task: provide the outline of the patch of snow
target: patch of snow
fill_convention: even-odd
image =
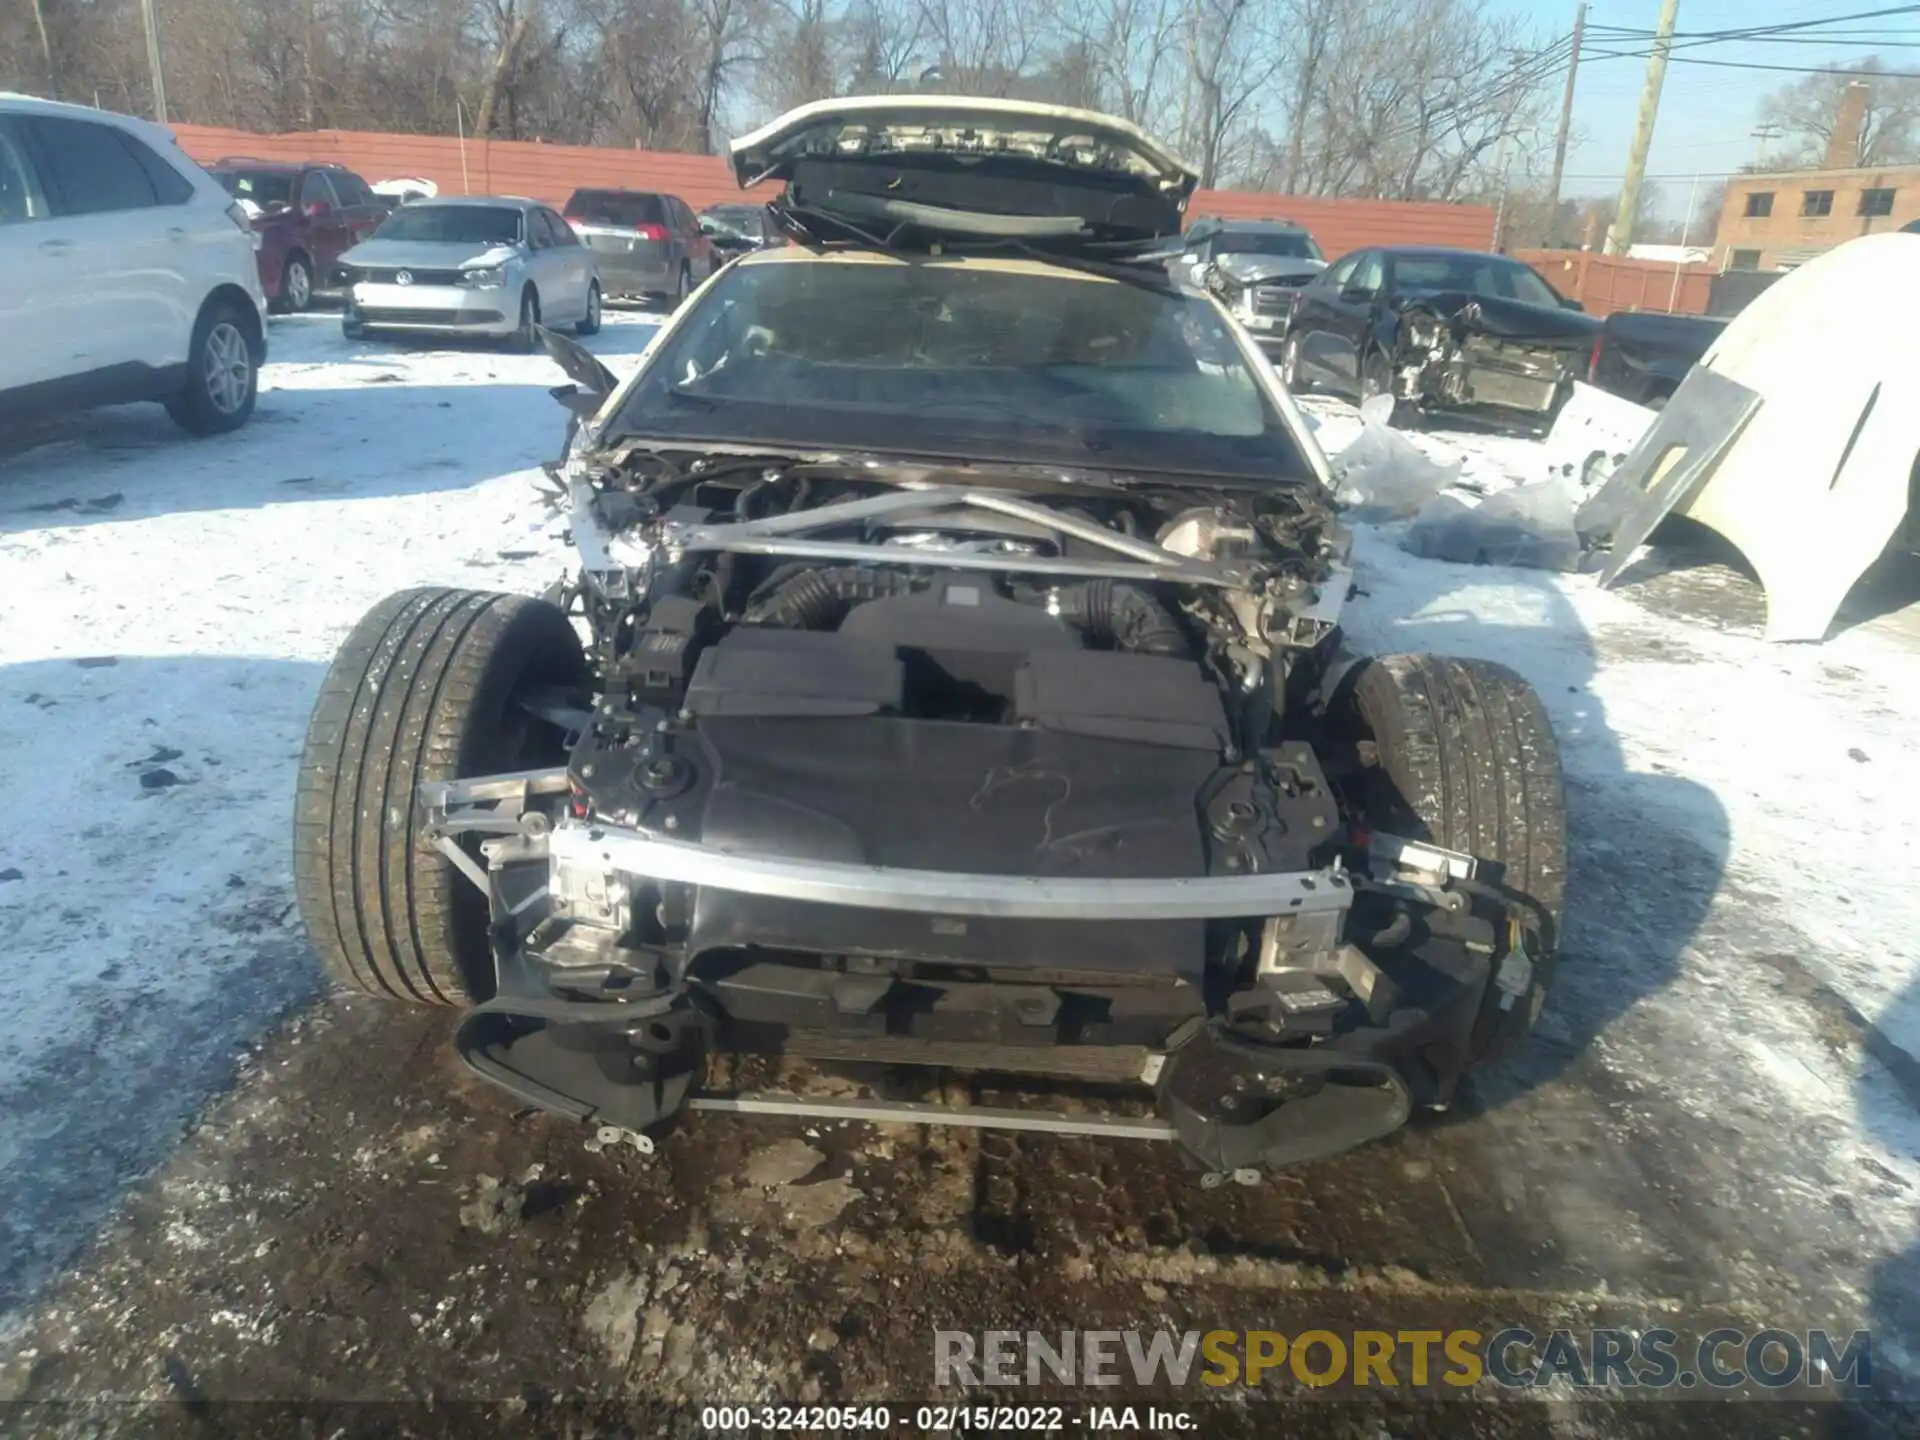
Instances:
[[[294,771],[312,701],[333,651],[362,614],[387,592],[422,584],[537,591],[568,564],[530,482],[560,447],[566,417],[545,392],[564,378],[546,357],[344,341],[336,316],[276,318],[256,417],[235,435],[194,441],[175,429],[156,405],[103,411],[58,428],[44,445],[0,455],[0,572],[13,604],[0,634],[0,754],[6,754],[12,820],[1,841],[0,937],[0,1315],[19,1303],[92,1229],[123,1183],[151,1166],[211,1092],[228,1081],[241,1048],[277,1014],[315,992],[317,975],[294,909],[289,844]],[[610,311],[591,347],[622,370],[656,331],[655,317]]]

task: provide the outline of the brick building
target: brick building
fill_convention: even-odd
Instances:
[[[1729,176],[1712,259],[1722,270],[1788,270],[1843,242],[1862,235],[1900,229],[1903,224],[1920,219],[1920,165],[1862,167],[1857,164],[1868,97],[1868,85],[1856,82],[1843,94],[1822,168]]]

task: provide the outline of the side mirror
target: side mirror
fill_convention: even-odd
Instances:
[[[1562,308],[1579,312],[1584,312],[1584,305],[1580,300],[1569,297],[1561,297],[1559,303]]]
[[[316,200],[308,204],[305,208],[305,213],[311,218],[319,218],[330,213],[333,207],[327,202],[322,200]]]

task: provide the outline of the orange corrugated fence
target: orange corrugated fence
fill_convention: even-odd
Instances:
[[[515,194],[559,205],[577,187],[613,185],[674,193],[695,209],[740,197],[727,160],[714,156],[529,142],[329,130],[273,135],[185,124],[172,127],[185,152],[203,163],[231,155],[283,161],[320,160],[342,163],[369,181],[417,176],[432,180],[443,194]],[[1188,213],[1233,218],[1286,218],[1308,227],[1330,258],[1364,246],[1399,243],[1485,248],[1491,241],[1494,214],[1488,206],[1300,197],[1205,189],[1196,194]],[[777,187],[768,185],[754,192],[771,198]]]
[[[1671,263],[1604,255],[1588,251],[1514,250],[1513,256],[1533,266],[1562,294],[1581,301],[1587,312],[1601,317],[1621,310],[1646,310],[1690,314],[1706,314],[1715,267],[1707,264],[1675,265]]]

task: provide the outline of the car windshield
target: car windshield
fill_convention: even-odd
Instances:
[[[1557,309],[1561,298],[1530,267],[1491,256],[1463,255],[1441,256],[1401,256],[1394,259],[1395,289],[1402,294],[1415,296],[1464,291],[1480,297],[1510,299]]]
[[[729,208],[710,209],[701,213],[700,219],[712,228],[727,234],[750,239],[760,239],[764,233],[762,214],[757,208]]]
[[[1309,234],[1302,232],[1225,232],[1215,242],[1215,253],[1220,255],[1235,254],[1258,255],[1282,258],[1324,259],[1323,255]]]
[[[213,172],[216,179],[228,193],[237,200],[249,202],[262,210],[284,208],[292,204],[295,177],[287,172],[263,170],[224,169]]]
[[[1032,263],[945,261],[803,261],[739,265],[722,274],[670,334],[611,420],[607,435],[911,453],[1272,479],[1310,473],[1222,317],[1206,300]]]
[[[456,242],[478,244],[511,244],[517,242],[520,234],[520,211],[497,206],[416,204],[394,212],[375,232],[375,238],[384,240]]]
[[[566,217],[587,223],[627,227],[660,223],[663,219],[659,197],[651,194],[582,190],[574,193],[565,207]]]

